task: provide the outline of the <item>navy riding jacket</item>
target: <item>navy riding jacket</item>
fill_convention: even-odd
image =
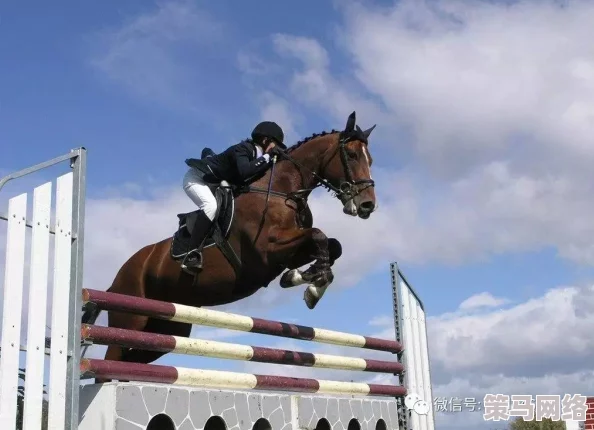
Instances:
[[[265,173],[269,166],[270,162],[263,156],[257,157],[256,147],[254,143],[250,141],[243,141],[230,147],[220,154],[216,154],[203,159],[196,159],[192,158],[185,160],[186,164],[201,171],[206,175],[212,175],[216,180],[220,181],[224,180],[234,185],[246,185],[260,178]]]

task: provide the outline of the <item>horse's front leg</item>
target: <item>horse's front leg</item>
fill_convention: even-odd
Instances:
[[[316,228],[297,230],[298,229],[284,230],[275,235],[268,252],[269,262],[290,268],[282,277],[280,283],[281,287],[288,288],[303,284],[309,284],[303,297],[309,309],[313,309],[321,298],[334,278],[331,268],[334,263],[342,254],[341,244],[334,238],[329,238],[320,230]],[[298,268],[313,261],[315,262],[306,270],[301,272]]]

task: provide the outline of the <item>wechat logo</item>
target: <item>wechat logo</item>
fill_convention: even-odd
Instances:
[[[405,398],[405,405],[408,410],[412,410],[419,415],[427,415],[430,409],[428,403],[420,398],[420,396],[415,393],[409,393]]]

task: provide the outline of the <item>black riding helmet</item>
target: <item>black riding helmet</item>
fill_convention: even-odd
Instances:
[[[265,137],[270,138],[274,140],[277,146],[281,147],[283,150],[286,149],[286,145],[283,144],[284,138],[284,133],[282,129],[279,125],[274,122],[269,121],[265,121],[258,124],[253,130],[251,136],[255,140],[259,137]]]

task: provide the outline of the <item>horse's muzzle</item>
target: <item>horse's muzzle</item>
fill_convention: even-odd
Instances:
[[[375,211],[376,207],[375,203],[373,201],[369,200],[370,201],[365,201],[361,202],[358,208],[358,216],[363,219],[368,219],[373,212]]]
[[[371,200],[366,200],[359,202],[355,203],[355,199],[350,199],[344,204],[343,211],[344,213],[353,216],[357,216],[362,219],[367,219],[370,217],[371,213],[375,211],[376,207],[375,203]]]

